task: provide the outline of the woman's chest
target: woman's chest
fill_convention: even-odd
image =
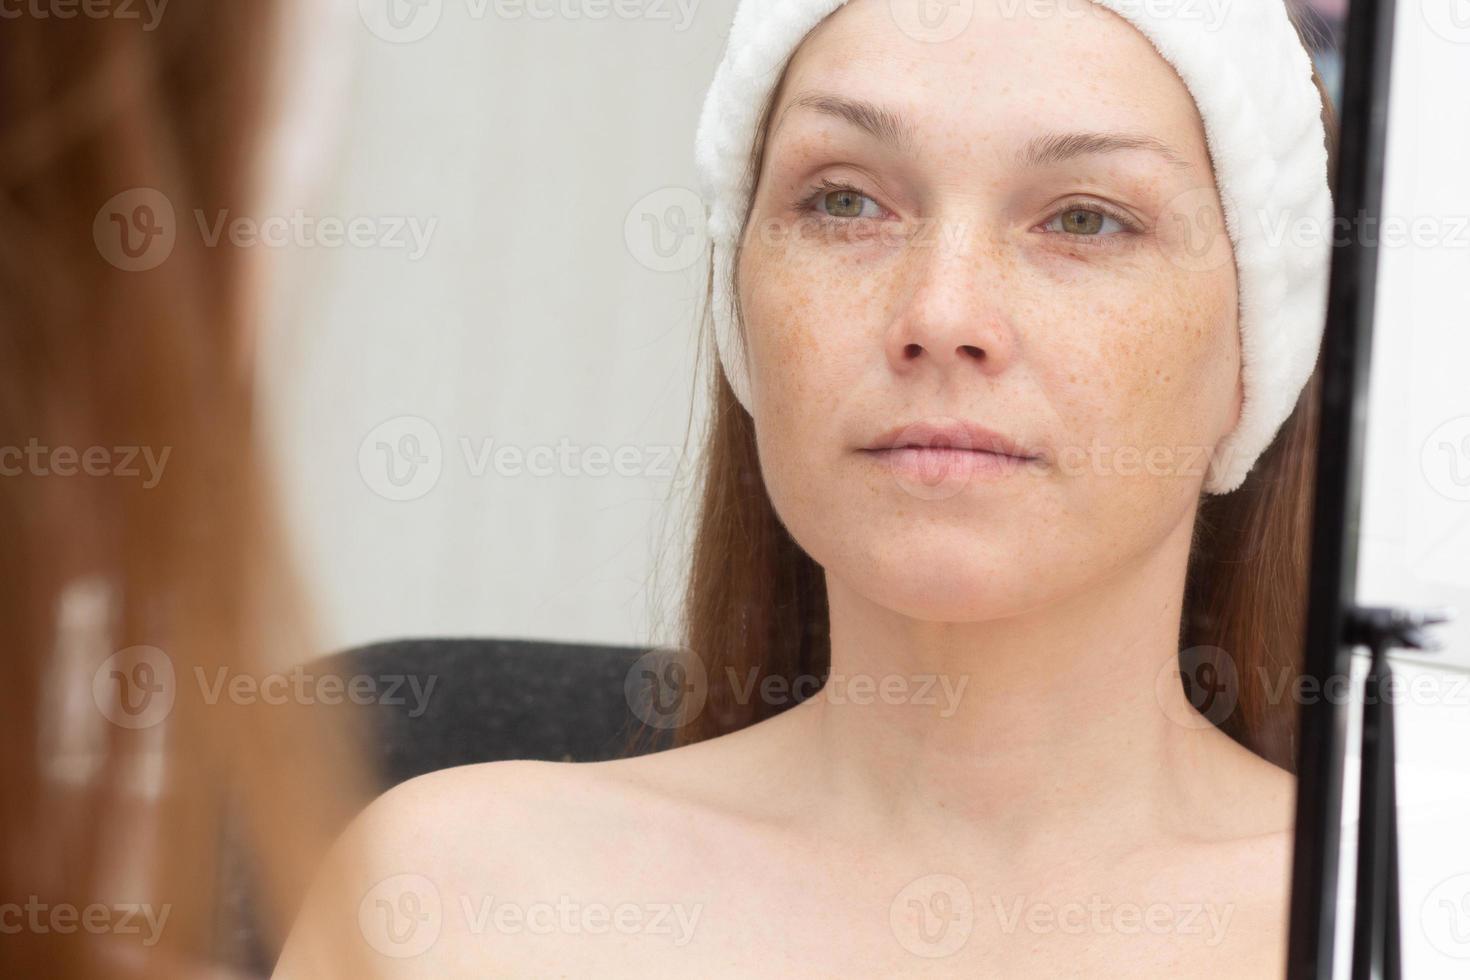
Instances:
[[[1108,867],[1072,861],[1045,874],[1004,874],[961,861],[918,867],[851,854],[844,860],[705,855],[646,862],[640,875],[621,868],[596,869],[538,894],[506,895],[456,910],[462,921],[448,938],[456,967],[487,975],[771,977],[936,976],[997,977],[1269,977],[1283,974],[1285,932],[1284,897],[1221,869],[1219,875],[1143,864]]]

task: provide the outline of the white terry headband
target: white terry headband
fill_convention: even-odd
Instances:
[[[1222,441],[1203,490],[1217,495],[1237,489],[1290,413],[1315,364],[1325,322],[1332,214],[1321,97],[1312,79],[1312,64],[1280,0],[1226,0],[1214,10],[1193,0],[1091,0],[1133,24],[1175,69],[1194,98],[1204,127],[1238,273],[1243,399],[1238,426]],[[747,366],[730,291],[735,246],[753,188],[746,169],[761,110],[794,51],[807,33],[846,0],[739,0],[722,60],[704,100],[696,135],[695,159],[714,252],[713,314],[717,346],[724,373],[742,406],[751,409]]]

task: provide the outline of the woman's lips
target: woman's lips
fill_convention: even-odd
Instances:
[[[1041,462],[1040,452],[973,420],[946,416],[931,416],[889,429],[873,439],[861,452],[888,469],[903,488],[934,496],[927,491],[941,484],[955,492],[971,479],[1003,476],[1019,472],[1028,464]]]
[[[928,485],[950,480],[984,476],[1000,476],[1018,472],[1031,460],[982,450],[941,446],[908,446],[886,449],[864,449],[863,453],[899,476]]]

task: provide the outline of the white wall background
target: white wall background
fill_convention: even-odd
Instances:
[[[671,540],[665,581],[678,581],[682,508],[668,503],[690,418],[704,240],[679,229],[695,226],[692,147],[698,108],[734,8],[728,1],[700,3],[691,21],[672,3],[644,4],[645,18],[504,19],[465,0],[421,7],[420,24],[434,29],[413,43],[390,43],[367,28],[350,0],[335,24],[350,69],[341,101],[307,125],[339,125],[343,133],[307,210],[313,215],[407,217],[433,229],[428,249],[294,247],[285,258],[278,321],[267,350],[274,447],[328,648],[409,635],[523,637],[618,643],[647,642],[673,588],[649,589],[657,547]],[[410,487],[391,486],[384,451],[406,478],[405,437],[416,438],[425,462]],[[546,458],[496,457],[502,447],[546,454],[566,442],[570,461],[541,476],[526,471]]]
[[[406,635],[523,637],[611,643],[656,643],[660,613],[670,613],[684,554],[677,463],[693,409],[694,328],[702,287],[703,238],[678,231],[695,213],[691,141],[698,110],[734,9],[731,0],[641,5],[641,17],[568,13],[551,19],[501,16],[479,0],[428,0],[402,29],[381,19],[386,0],[332,0],[331,15],[299,38],[310,79],[296,114],[297,146],[330,147],[324,160],[295,162],[324,174],[304,204],[309,215],[376,218],[378,234],[397,216],[433,229],[421,257],[406,248],[294,246],[284,250],[274,329],[265,342],[272,446],[327,649]],[[1470,21],[1448,0],[1400,2],[1386,212],[1404,223],[1406,242],[1383,239],[1359,582],[1364,602],[1457,605],[1463,613],[1437,666],[1405,666],[1421,687],[1399,705],[1406,953],[1411,977],[1470,975],[1470,692],[1470,385],[1470,97]],[[553,453],[564,442],[578,461],[535,476],[492,454],[502,446]],[[586,452],[601,446],[623,471],[588,476]],[[659,548],[667,549],[662,584],[650,580]]]

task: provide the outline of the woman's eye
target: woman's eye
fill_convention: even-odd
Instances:
[[[853,188],[842,186],[820,191],[814,197],[820,211],[828,217],[847,219],[858,218],[881,218],[882,208],[876,201]]]
[[[1110,221],[1114,233],[1132,230],[1117,218],[1103,211],[1090,207],[1071,207],[1059,213],[1047,227],[1060,221],[1060,227],[1055,230],[1081,237],[1105,237]]]

